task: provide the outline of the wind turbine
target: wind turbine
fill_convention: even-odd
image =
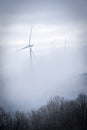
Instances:
[[[24,47],[19,50],[17,51],[19,51],[29,48],[30,56],[30,60],[32,66],[32,59],[33,51],[32,50],[33,44],[31,44],[31,40],[32,32],[32,28],[31,26],[30,36],[29,37],[29,41],[28,45]]]
[[[67,46],[67,42],[65,38],[65,49]]]

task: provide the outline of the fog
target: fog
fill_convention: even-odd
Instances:
[[[30,61],[29,51],[28,49],[20,51],[21,52],[16,52],[17,48],[17,47],[10,46],[5,48],[4,47],[5,53],[2,60],[3,65],[2,70],[2,74],[3,80],[5,85],[3,85],[3,96],[5,101],[13,107],[15,106],[16,109],[20,109],[25,110],[35,108],[37,108],[44,104],[48,101],[50,97],[52,97],[56,95],[62,96],[68,98],[75,98],[79,92],[80,86],[76,86],[69,83],[76,78],[81,74],[87,72],[87,69],[85,61],[82,56],[82,51],[84,47],[78,46],[62,47],[46,48],[40,49],[40,46],[38,50],[34,48],[33,50],[34,54],[32,63],[32,67]],[[75,91],[73,95],[73,90]],[[87,48],[86,45],[85,48]]]
[[[57,0],[43,0],[45,1],[40,0],[34,1],[36,0],[28,0],[22,1],[24,0],[19,1],[15,0],[15,1],[8,0],[8,1],[4,0],[0,0],[0,14],[1,18],[0,23],[0,98],[0,102],[9,106],[14,109],[26,110],[28,109],[37,108],[44,104],[48,101],[50,97],[57,95],[62,96],[66,98],[75,98],[79,92],[86,92],[86,87],[85,89],[83,78],[87,77],[87,75],[82,76],[87,73],[87,35],[86,37],[87,31],[87,1],[77,0],[72,1],[70,0],[61,0],[63,1]],[[31,66],[29,53],[30,53],[28,48],[19,52],[16,51],[28,45],[29,38],[31,26],[33,26],[31,42],[34,45],[33,50],[32,64]],[[64,45],[66,40],[66,46]],[[82,81],[81,85],[79,81]]]

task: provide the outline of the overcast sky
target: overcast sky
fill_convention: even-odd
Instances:
[[[3,43],[5,42],[5,37],[7,41],[7,42],[11,43],[12,41],[12,40],[16,43],[24,42],[23,40],[28,36],[24,37],[22,36],[26,34],[29,35],[29,31],[30,27],[33,23],[33,25],[38,28],[34,29],[35,33],[33,34],[36,34],[39,29],[40,32],[43,28],[49,30],[49,27],[53,33],[51,36],[57,35],[57,37],[60,36],[62,36],[64,40],[64,38],[68,37],[68,39],[72,41],[72,39],[76,40],[79,42],[86,42],[87,40],[86,36],[87,32],[87,7],[87,1],[85,0],[62,0],[63,1],[57,0],[34,0],[18,0],[20,1],[14,0],[0,0],[0,17],[1,15],[0,24],[0,38]],[[36,26],[38,25],[42,25],[41,28]],[[60,29],[58,28],[59,26],[60,28]],[[60,40],[58,39],[57,39],[58,41]],[[58,34],[61,33],[60,35]],[[22,37],[22,41],[21,39]]]
[[[55,95],[56,89],[58,90],[58,95],[63,96],[69,97],[70,95],[67,96],[70,90],[69,88],[64,88],[60,87],[63,81],[67,80],[75,75],[79,75],[79,74],[87,72],[87,55],[86,57],[87,48],[86,43],[87,45],[87,0],[0,0],[0,55],[1,61],[0,59],[1,68],[0,73],[1,71],[0,77],[4,84],[3,95],[7,101],[20,106],[20,105],[28,107],[30,106],[33,107],[37,106],[46,102],[48,98]],[[29,54],[29,50],[27,49],[21,52],[17,53],[16,51],[21,48],[27,45],[29,40],[29,37],[31,26],[33,26],[32,36],[31,43],[34,45],[33,50],[35,56],[33,56],[33,70],[31,70],[30,63]],[[66,40],[67,46],[65,50],[65,42]],[[56,84],[58,87],[57,89]],[[26,105],[29,104],[29,106]]]

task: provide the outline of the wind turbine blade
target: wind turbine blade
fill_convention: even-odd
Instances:
[[[34,57],[35,56],[33,50],[31,48],[31,53]]]
[[[29,40],[29,46],[31,41],[32,30],[32,26],[31,28]]]
[[[30,47],[30,61],[32,67],[32,49]]]
[[[23,50],[30,47],[29,46],[29,45],[25,47],[20,49],[21,50],[19,50],[16,52]]]

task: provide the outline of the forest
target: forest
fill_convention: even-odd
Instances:
[[[47,102],[47,104],[41,107],[37,110],[33,110],[25,112],[18,111],[14,112],[7,111],[6,108],[4,108],[0,107],[0,130],[87,130],[87,95],[83,94],[79,94],[77,98],[72,100],[68,100],[63,98],[58,97],[60,96],[56,96],[52,98]]]

